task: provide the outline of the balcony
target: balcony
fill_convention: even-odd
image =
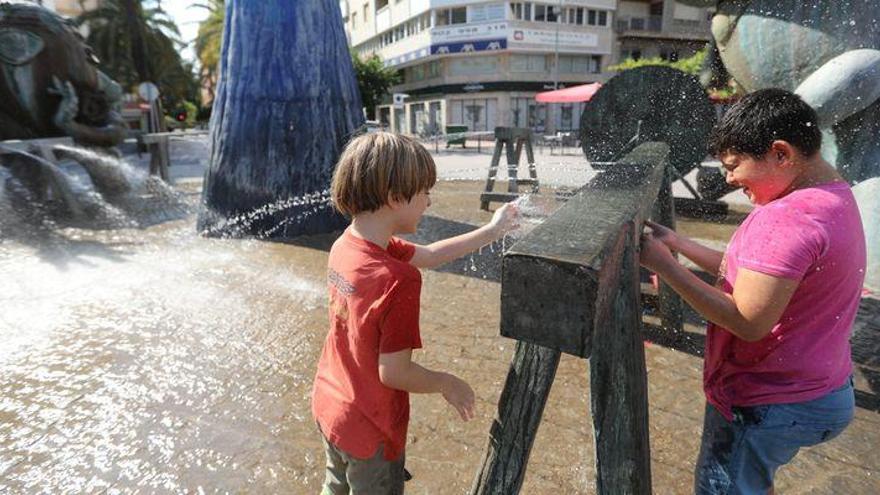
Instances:
[[[616,21],[615,28],[616,32],[620,34],[629,31],[640,31],[661,32],[663,27],[663,17],[658,15],[657,16],[637,17],[619,17]]]
[[[631,17],[624,17],[616,19],[615,30],[619,36],[648,38],[655,37],[686,40],[709,40],[711,36],[711,30],[709,21],[702,21],[674,18],[668,23],[664,24],[662,16]]]

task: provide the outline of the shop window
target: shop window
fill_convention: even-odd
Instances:
[[[539,22],[546,22],[546,6],[541,4],[535,4],[534,17],[534,21]]]

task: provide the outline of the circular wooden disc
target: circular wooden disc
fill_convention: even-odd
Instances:
[[[698,165],[707,154],[707,138],[716,120],[715,112],[705,91],[695,77],[669,67],[657,66],[648,66],[624,71],[611,79],[586,103],[581,119],[581,139],[583,150],[588,160],[606,162],[620,158],[620,154],[635,147],[628,144],[638,131],[639,136],[638,143],[661,141],[669,144],[671,164],[683,175]]]

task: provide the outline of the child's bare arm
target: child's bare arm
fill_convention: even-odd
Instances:
[[[723,257],[723,253],[700,244],[685,236],[681,235],[669,228],[647,220],[646,225],[651,228],[651,233],[654,238],[662,242],[670,249],[679,253],[691,260],[701,268],[711,274],[717,273]]]
[[[519,213],[515,205],[511,203],[507,203],[496,210],[491,221],[485,225],[470,232],[450,238],[435,242],[427,246],[417,245],[415,253],[410,263],[418,268],[433,268],[463,256],[502,237],[506,233],[518,227]]]
[[[379,373],[380,381],[387,387],[414,393],[441,393],[446,400],[455,408],[464,421],[468,421],[474,417],[474,405],[475,399],[474,392],[468,384],[454,375],[448,373],[429,370],[411,361],[411,348],[394,353],[382,353],[379,357]]]

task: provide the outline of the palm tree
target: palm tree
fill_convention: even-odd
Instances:
[[[194,4],[191,8],[200,8],[208,11],[208,17],[200,23],[198,32],[195,42],[195,51],[200,63],[200,75],[202,79],[202,87],[208,92],[208,100],[203,103],[207,105],[214,100],[215,95],[222,38],[225,16],[225,0],[206,0],[205,2]]]
[[[162,8],[161,0],[105,0],[98,9],[84,13],[76,22],[89,28],[88,42],[102,61],[101,68],[130,91],[140,82],[153,82],[161,89],[162,101],[159,108],[179,108],[184,101],[199,102],[198,86],[192,64],[183,62],[179,50],[184,46],[177,26]],[[160,121],[160,130],[165,128]]]
[[[168,71],[168,65],[180,66],[179,48],[183,46],[178,28],[161,7],[161,2],[155,0],[143,2],[139,0],[105,0],[98,9],[84,13],[77,19],[77,23],[87,25],[89,29],[88,42],[95,50],[103,66],[110,75],[124,84],[130,86],[138,82],[149,81],[159,83],[159,73]]]

